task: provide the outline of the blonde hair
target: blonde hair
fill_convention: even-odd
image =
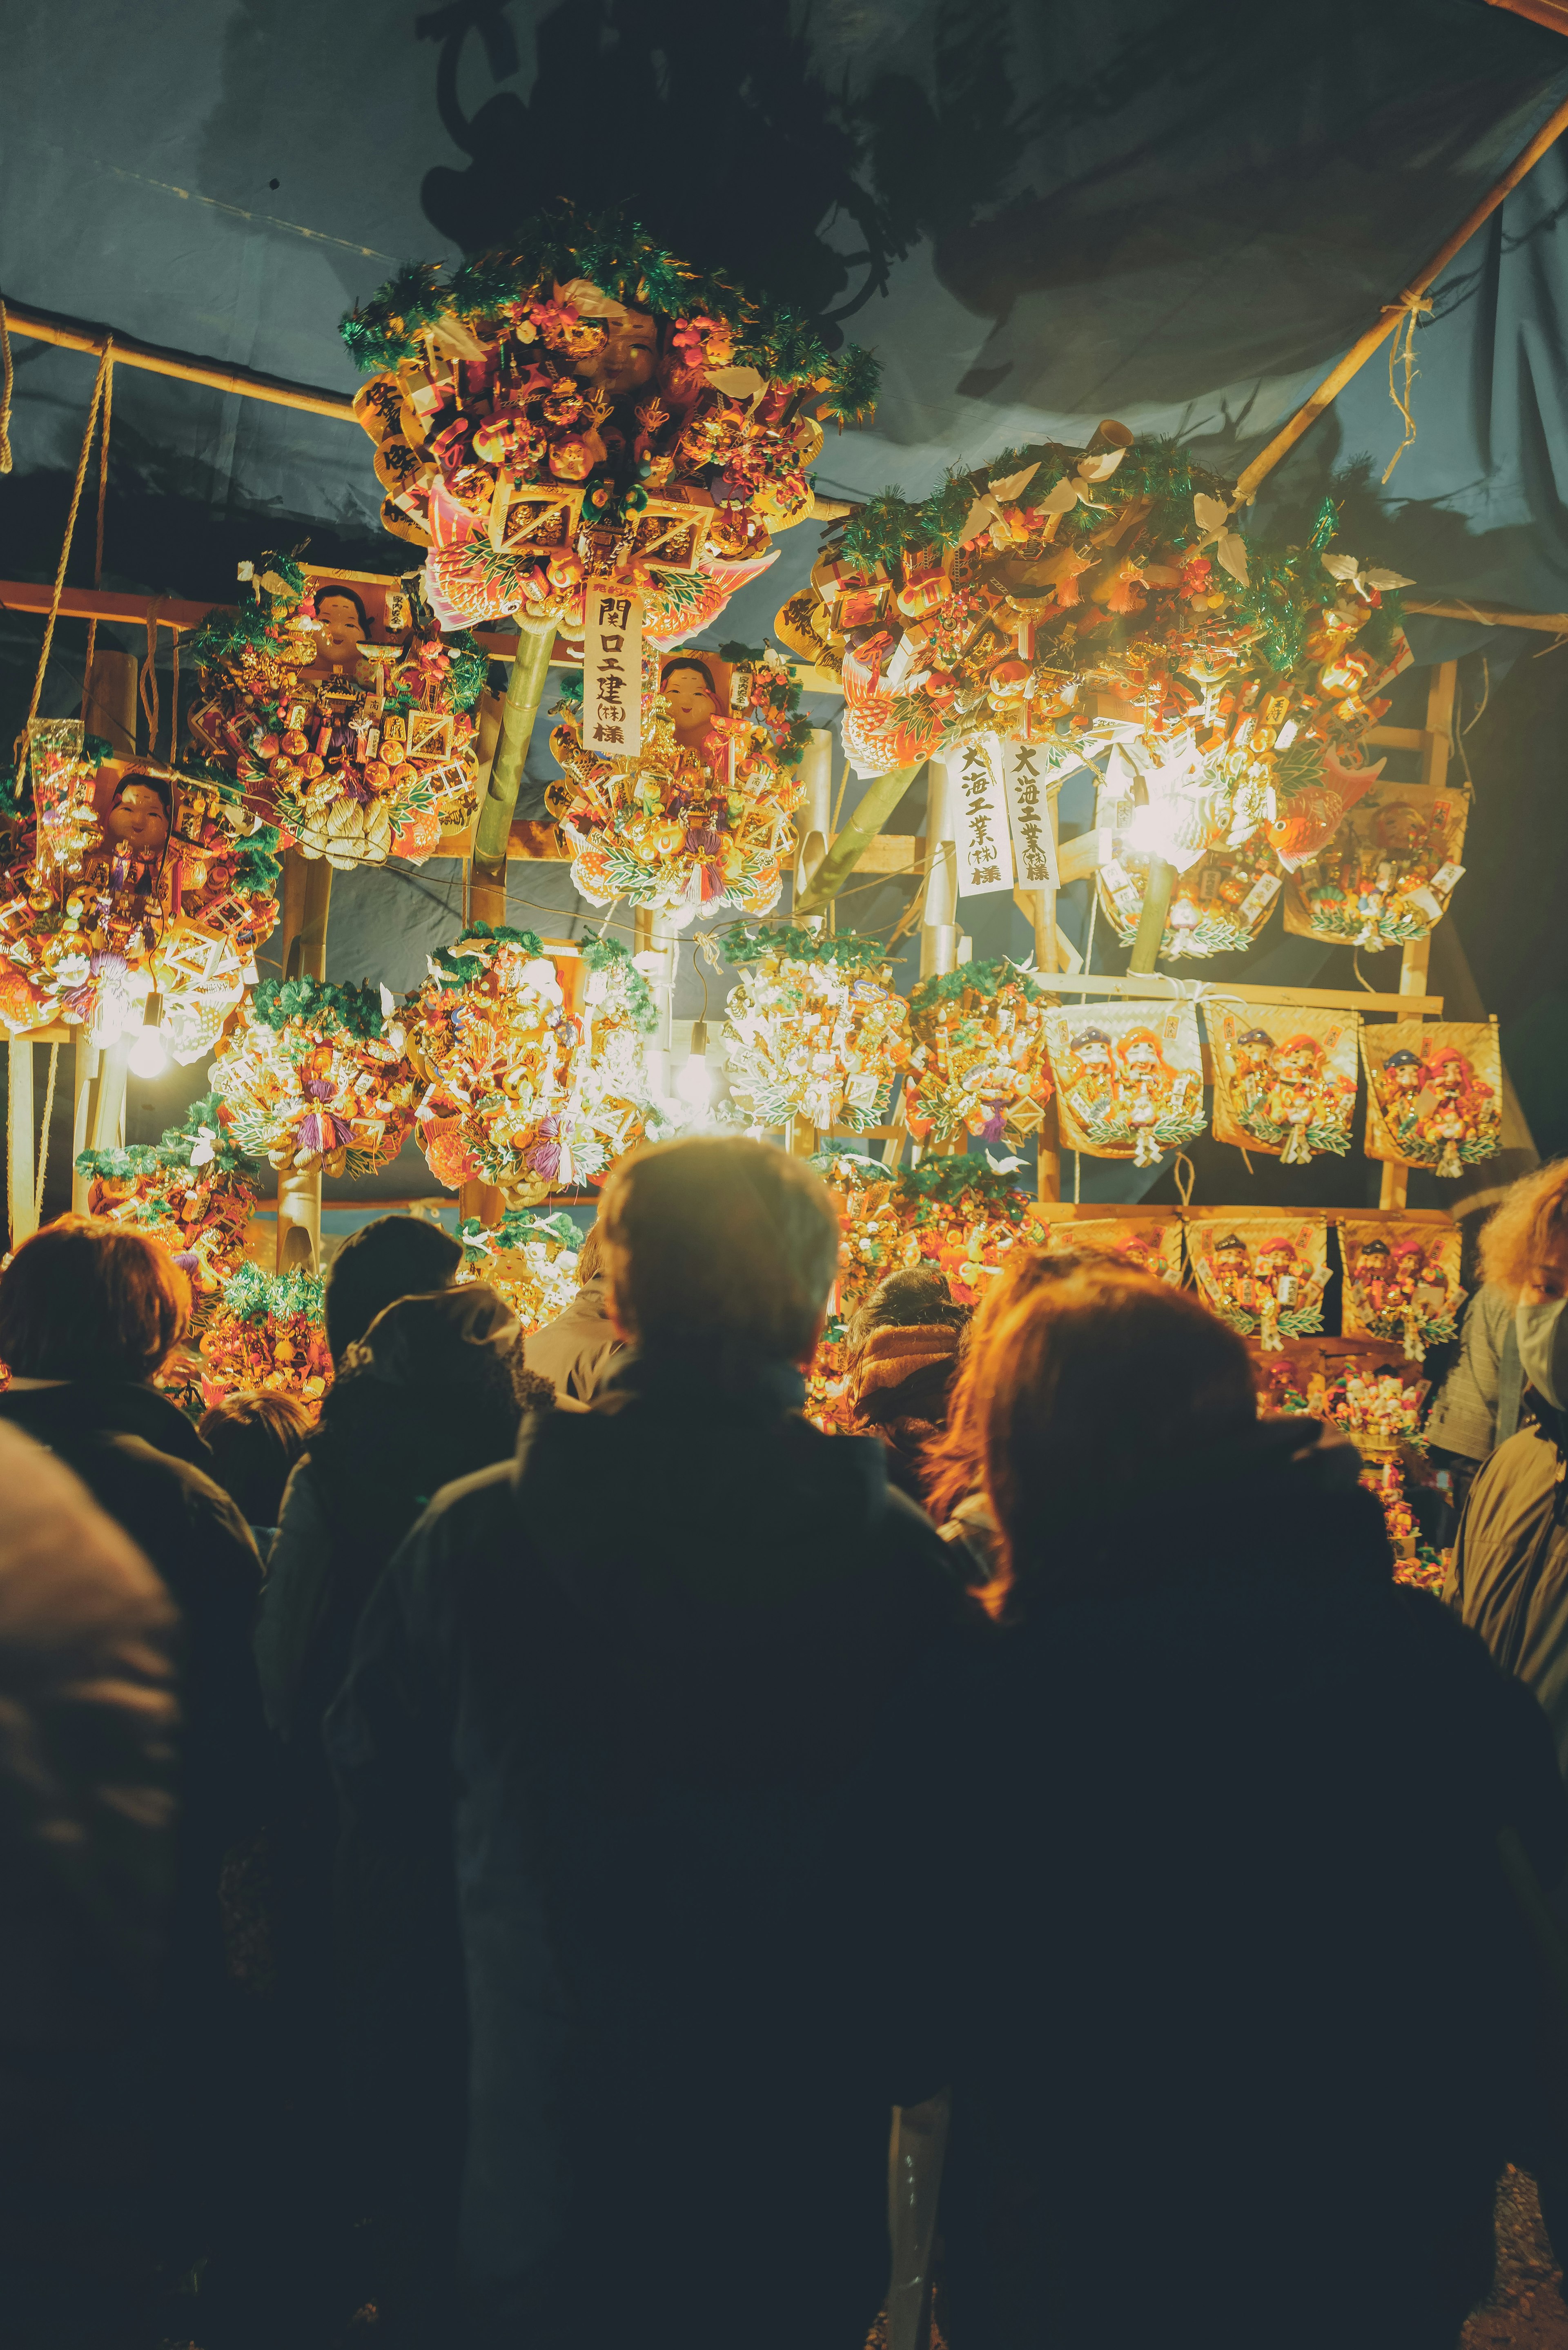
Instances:
[[[826,1188],[804,1162],[772,1146],[736,1137],[701,1137],[661,1144],[620,1162],[605,1182],[597,1225],[618,1317],[646,1352],[687,1354],[732,1363],[773,1359],[804,1363],[815,1346],[837,1262],[840,1227]]]
[[[1542,1263],[1560,1255],[1568,1261],[1568,1159],[1554,1159],[1511,1185],[1482,1232],[1479,1243],[1483,1280],[1517,1298],[1535,1279]]]

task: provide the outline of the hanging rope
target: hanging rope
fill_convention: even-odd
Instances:
[[[0,293],[0,376],[4,376],[0,387],[0,473],[8,473],[14,469],[9,432],[14,387],[14,367],[4,296]]]
[[[112,414],[113,364],[111,349],[105,353],[108,368],[104,382],[102,429],[100,438],[93,584],[95,591],[101,588],[109,447]],[[97,615],[89,618],[83,684],[82,718],[86,726],[91,684],[91,671],[96,650]]]
[[[171,629],[171,726],[168,762],[172,768],[177,763],[179,715],[180,666],[181,629],[174,626]]]
[[[1431,314],[1433,304],[1428,296],[1406,293],[1397,304],[1385,306],[1383,316],[1398,313],[1398,321],[1389,348],[1388,376],[1390,398],[1402,418],[1405,434],[1380,479],[1385,485],[1406,449],[1417,440],[1417,431],[1410,407],[1413,381],[1417,372],[1413,338],[1421,316]],[[1402,389],[1396,386],[1396,368],[1403,368]]]
[[[35,1219],[41,1221],[49,1145],[51,1122],[56,1089],[60,1047],[57,1041],[51,1044],[40,1139],[35,1196]]]
[[[140,699],[148,727],[148,756],[155,756],[160,720],[160,698],[156,667],[157,634],[157,609],[160,598],[150,600],[146,620],[147,651],[140,674]]]
[[[63,593],[64,582],[93,438],[99,413],[106,382],[111,365],[110,351],[106,346],[97,375],[77,469],[50,608],[26,719],[15,745],[15,762],[19,770],[26,742],[26,729],[37,713]]]

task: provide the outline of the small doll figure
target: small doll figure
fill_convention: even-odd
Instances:
[[[1243,1033],[1238,1039],[1235,1050],[1235,1084],[1243,1113],[1260,1108],[1266,1100],[1275,1048],[1273,1037],[1259,1026]]]
[[[1382,1107],[1387,1123],[1400,1147],[1408,1149],[1417,1134],[1417,1105],[1426,1082],[1426,1067],[1417,1054],[1403,1048],[1388,1055],[1384,1065],[1385,1097]]]
[[[1433,1107],[1416,1125],[1418,1140],[1439,1148],[1433,1171],[1438,1177],[1456,1179],[1464,1171],[1459,1145],[1479,1139],[1486,1116],[1485,1104],[1492,1098],[1492,1088],[1476,1077],[1469,1059],[1453,1046],[1442,1046],[1420,1069],[1423,1083],[1437,1097]]]

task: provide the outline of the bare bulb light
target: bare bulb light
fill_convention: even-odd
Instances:
[[[170,1065],[170,1056],[161,1031],[161,1005],[160,997],[155,993],[148,996],[141,1028],[135,1035],[127,1057],[128,1069],[139,1077],[152,1079],[163,1076]]]
[[[699,1020],[693,1023],[691,1053],[677,1079],[677,1091],[685,1102],[696,1108],[705,1107],[711,1098],[714,1077],[707,1060],[707,1029],[705,1021]]]

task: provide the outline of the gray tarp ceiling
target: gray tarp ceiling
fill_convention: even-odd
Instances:
[[[873,427],[830,443],[817,475],[826,491],[928,490],[950,464],[1046,434],[1082,440],[1102,415],[1199,442],[1209,462],[1240,466],[1506,166],[1568,89],[1568,40],[1477,0],[1338,0],[1304,13],[1241,0],[821,1],[809,7],[691,0],[467,0],[425,14],[372,0],[345,13],[284,0],[162,0],[157,8],[8,0],[0,182],[0,284],[12,299],[330,389],[354,385],[337,320],[403,259],[482,249],[542,201],[629,202],[648,230],[830,320],[878,352],[885,388]],[[1374,361],[1268,486],[1251,527],[1288,533],[1332,484],[1345,501],[1342,544],[1417,577],[1422,593],[1567,608],[1568,166],[1557,149],[1445,274],[1417,339],[1417,437],[1386,489],[1377,480],[1399,437],[1382,360]],[[232,595],[235,558],[311,534],[313,559],[401,569],[407,551],[380,534],[367,442],[342,425],[122,369],[117,376],[104,584],[185,596]],[[1529,660],[1549,639],[1431,621],[1411,628],[1420,660],[1462,653],[1466,717],[1492,696],[1468,743],[1479,796],[1458,920],[1545,1144],[1568,1144],[1568,1082],[1560,1067],[1568,960],[1555,899],[1568,834],[1562,783],[1562,655]],[[13,476],[0,484],[0,577],[52,577],[91,375],[90,360],[17,340]],[[453,923],[455,873],[435,865],[335,881],[329,969],[408,986]],[[810,526],[784,537],[774,573],[733,607],[723,629],[757,642],[813,555]],[[26,710],[38,624],[0,618],[0,685],[7,735]],[[1317,948],[1266,932],[1248,976],[1337,979]],[[79,699],[83,629],[63,623],[43,708],[67,711]],[[517,908],[576,909],[560,868],[513,868]],[[973,905],[977,953],[1024,946],[1023,920],[993,899]],[[160,1126],[190,1080],[133,1096],[133,1131]],[[886,926],[903,901],[894,886],[856,899],[856,921]],[[1127,1170],[1086,1167],[1085,1196],[1127,1187]],[[535,786],[551,769],[542,724],[529,767]],[[90,578],[90,515],[70,575]],[[897,821],[919,828],[918,793]]]

